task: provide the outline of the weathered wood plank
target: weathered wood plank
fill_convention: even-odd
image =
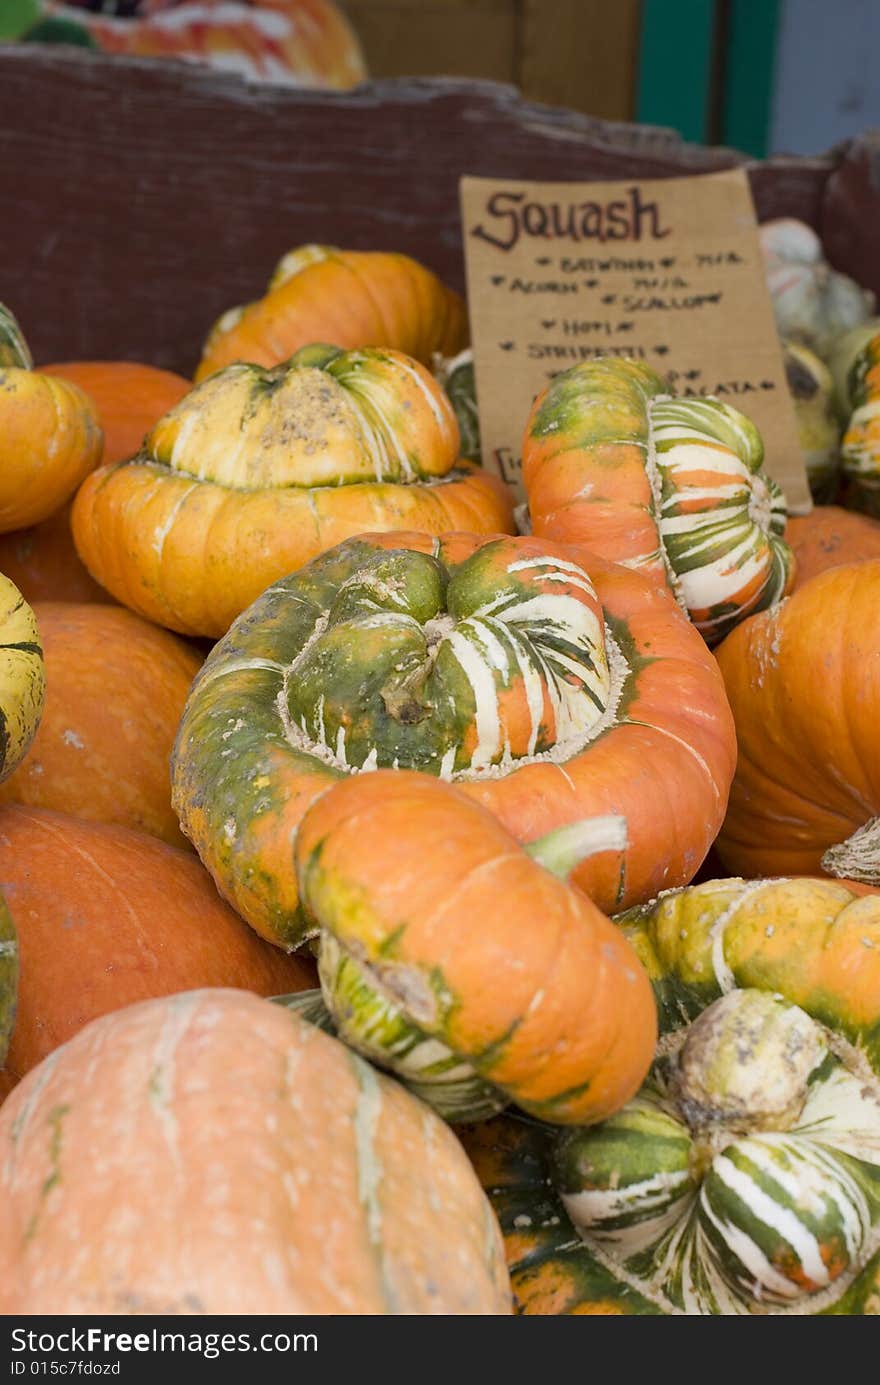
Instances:
[[[205,332],[221,310],[259,294],[277,258],[293,244],[314,239],[354,248],[393,248],[415,255],[459,288],[463,283],[457,184],[462,173],[501,177],[572,179],[674,176],[731,166],[745,159],[733,151],[684,145],[672,131],[607,123],[567,110],[527,103],[511,88],[490,83],[437,79],[386,81],[342,93],[310,92],[245,81],[182,64],[108,58],[97,53],[10,48],[0,50],[0,199],[5,210],[0,299],[9,302],[25,325],[37,360],[100,356],[137,358],[185,371],[194,367]],[[794,160],[775,166],[749,166],[760,215],[796,214],[816,221],[831,162]]]

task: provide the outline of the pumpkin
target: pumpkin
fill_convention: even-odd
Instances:
[[[314,341],[328,341],[341,348],[384,347],[395,349],[430,367],[434,353],[451,356],[466,346],[467,318],[464,301],[417,261],[398,253],[348,251],[321,245],[305,245],[288,252],[277,265],[265,296],[255,302],[226,311],[210,331],[195,377],[197,381],[239,359],[267,366],[279,364]]]
[[[834,398],[834,383],[830,370],[813,351],[794,342],[783,343],[787,384],[794,405],[799,441],[803,453],[811,493],[817,504],[831,499],[837,488],[841,431]],[[785,539],[790,543],[789,533],[786,529]]]
[[[0,1085],[10,1086],[93,1019],[132,1003],[202,986],[239,987],[266,995],[313,986],[314,971],[309,962],[288,956],[262,942],[219,898],[211,881],[192,853],[174,848],[148,835],[115,825],[90,823],[50,810],[11,805],[0,808],[0,886],[17,924],[21,964],[17,1021]]]
[[[180,0],[169,3],[138,6],[124,0],[100,0],[86,7],[74,0],[41,0],[43,16],[21,36],[28,42],[76,44],[130,57],[180,59],[285,84],[349,89],[367,76],[363,56],[357,37],[340,7],[331,0]]]
[[[0,1068],[5,1060],[14,1023],[17,998],[18,972],[19,970],[17,936],[12,918],[4,899],[0,896]]]
[[[97,409],[104,436],[103,465],[111,465],[128,459],[142,448],[145,436],[157,421],[185,396],[192,387],[191,382],[173,372],[148,365],[123,361],[74,361],[41,366],[41,372],[76,384],[91,398]]]
[[[28,758],[0,788],[0,803],[16,802],[63,811],[91,821],[113,822],[148,832],[178,846],[186,846],[170,803],[169,761],[174,738],[190,685],[203,660],[179,639],[120,608],[92,604],[38,603],[36,609],[49,685],[42,720]]]
[[[333,1039],[281,1008],[244,993],[213,989],[143,1003],[97,1021],[33,1072],[0,1110],[0,1312],[5,1314],[474,1315],[510,1314],[510,1290],[498,1225],[456,1136],[428,1108]]]
[[[765,881],[720,880],[677,892],[617,920],[654,977],[663,1036],[651,1075],[636,1098],[601,1125],[553,1131],[502,1119],[472,1133],[469,1145],[505,1231],[516,1301],[523,1313],[880,1314],[880,897],[860,898],[838,882],[801,879]]]
[[[39,633],[33,611],[12,582],[0,573],[0,782],[9,777],[25,757],[36,732],[43,709],[45,696],[45,668]]]
[[[0,570],[10,578],[29,602],[58,601],[110,603],[112,598],[90,575],[77,554],[71,531],[71,502],[67,502],[51,516],[35,526],[0,534]]]
[[[880,332],[865,344],[855,357],[848,376],[848,394],[852,407],[841,445],[842,473],[848,483],[847,504],[880,518]]]
[[[432,534],[463,527],[490,533],[513,526],[510,500],[503,482],[458,459],[458,432],[453,411],[440,388],[421,365],[397,352],[371,349],[352,351],[313,345],[272,370],[245,364],[230,366],[198,385],[151,430],[144,452],[125,465],[98,470],[81,488],[72,511],[76,548],[94,577],[125,604],[150,619],[186,634],[217,636],[270,584],[344,538],[367,528],[416,528]]]
[[[796,569],[795,590],[815,576],[831,567],[873,559],[880,559],[880,521],[837,506],[816,505],[808,516],[790,518],[786,530],[786,539],[795,555]]]
[[[669,398],[662,379],[646,365],[623,358],[585,362],[560,373],[534,401],[523,443],[523,474],[534,535],[584,544],[608,559],[634,567],[670,589],[709,643],[715,643],[743,616],[777,602],[791,582],[792,557],[782,537],[786,514],[784,497],[774,481],[762,473],[763,447],[758,431],[743,414],[715,398]]]
[[[600,1120],[633,1096],[651,1063],[656,1035],[655,1005],[647,977],[618,930],[563,877],[579,859],[625,845],[625,823],[605,817],[564,829],[524,852],[493,815],[454,786],[411,771],[381,771],[349,777],[321,796],[305,815],[295,838],[296,871],[305,915],[319,931],[319,972],[323,997],[338,1034],[356,1050],[391,1070],[449,1121],[474,1120],[512,1102],[545,1120],[564,1123]]]
[[[307,807],[334,782],[354,771],[382,768],[415,769],[455,783],[493,812],[517,841],[526,842],[584,818],[617,813],[627,821],[628,847],[583,862],[571,877],[607,912],[693,878],[721,821],[735,758],[733,730],[718,672],[704,645],[667,593],[636,574],[580,550],[529,538],[371,534],[346,542],[264,592],[213,650],[190,691],[172,758],[173,801],[182,825],[223,892],[258,931],[285,946],[298,946],[308,935],[289,861],[290,843]]]
[[[473,355],[472,349],[468,347],[451,358],[437,354],[434,359],[433,372],[443,388],[453,406],[459,428],[461,456],[478,464],[482,461],[478,408],[477,404]]]
[[[879,879],[877,814],[880,810],[880,763],[876,751],[876,729],[880,711],[880,631],[876,618],[880,580],[880,559],[834,567],[811,579],[777,610],[759,614],[731,634],[717,652],[737,730],[738,762],[727,815],[716,848],[726,868],[746,876],[829,873],[871,882]]]
[[[102,446],[102,432],[95,407],[77,385],[33,371],[30,353],[13,314],[0,304],[0,534],[26,527],[46,519],[70,497],[80,482],[99,462]]]
[[[868,319],[875,307],[875,296],[847,276],[831,268],[825,260],[820,238],[811,227],[791,217],[764,222],[759,231],[767,283],[780,336],[808,347],[825,360],[837,336]]]

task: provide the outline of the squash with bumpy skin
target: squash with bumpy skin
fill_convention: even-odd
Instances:
[[[45,667],[39,633],[33,611],[12,582],[0,573],[0,784],[14,772],[26,755],[36,733],[45,701]]]
[[[673,893],[618,920],[654,978],[663,1035],[652,1074],[636,1099],[601,1125],[557,1133],[503,1119],[472,1132],[467,1141],[504,1230],[519,1311],[549,1313],[862,1315],[880,1313],[880,898],[858,896],[837,882],[799,879],[758,882],[721,880]]]
[[[7,1314],[360,1315],[509,1315],[511,1295],[498,1226],[467,1158],[452,1132],[422,1103],[329,1037],[280,1007],[240,992],[201,990],[133,1006],[95,1022],[30,1074],[0,1110],[0,1312]]]
[[[738,758],[728,809],[715,849],[726,868],[747,876],[828,873],[872,882],[880,882],[880,762],[876,750],[876,731],[880,710],[880,627],[875,616],[880,592],[880,559],[837,566],[812,578],[775,611],[761,613],[732,632],[716,654],[737,728]]]
[[[240,617],[207,659],[184,710],[172,761],[173,801],[184,829],[224,893],[259,932],[287,947],[300,945],[314,929],[301,917],[289,846],[305,811],[329,786],[350,773],[378,768],[415,769],[452,782],[496,814],[517,841],[526,842],[588,817],[615,814],[627,819],[628,847],[581,863],[572,876],[606,912],[693,878],[721,821],[735,758],[732,724],[714,659],[668,593],[636,574],[579,549],[528,538],[393,533],[353,538],[269,589]]]
[[[195,377],[198,381],[231,363],[242,360],[273,367],[314,341],[328,341],[341,348],[384,347],[399,351],[429,367],[435,352],[450,357],[467,344],[467,317],[464,301],[417,261],[399,253],[347,251],[311,243],[286,253],[275,270],[266,295],[256,302],[228,310],[211,329]]]
[[[782,338],[801,343],[826,359],[837,337],[866,320],[875,309],[874,294],[862,288],[846,275],[832,269],[825,260],[821,239],[811,227],[793,218],[782,218],[764,223],[759,232],[767,282],[779,333]]]
[[[273,370],[244,364],[230,366],[202,382],[152,428],[143,452],[124,465],[99,469],[81,488],[73,508],[73,530],[78,552],[94,577],[122,602],[149,619],[185,634],[217,636],[273,581],[297,569],[334,544],[366,528],[419,529],[431,534],[465,526],[481,533],[513,528],[511,505],[504,483],[458,458],[458,431],[452,407],[425,368],[398,352],[373,349],[345,351],[313,344]]]
[[[493,1114],[511,1101],[544,1120],[566,1124],[602,1120],[634,1095],[650,1064],[656,1035],[655,1007],[648,979],[621,933],[564,877],[577,860],[625,845],[625,823],[610,817],[573,825],[523,851],[491,813],[453,786],[409,771],[382,771],[350,777],[322,795],[305,815],[295,840],[296,869],[304,910],[319,930],[319,972],[324,1000],[340,1037],[365,1056],[388,1068],[448,1120],[459,1122]]]
[[[77,385],[33,371],[30,352],[13,314],[0,304],[0,534],[33,525],[51,516],[73,493],[83,478],[97,465],[101,455],[103,436],[95,406]]]
[[[748,417],[717,399],[670,398],[660,377],[641,363],[620,359],[584,363],[559,374],[535,400],[523,442],[523,474],[534,535],[583,544],[609,559],[637,569],[670,589],[709,643],[715,643],[744,616],[778,602],[792,581],[792,556],[783,538],[786,510],[780,487],[762,472],[763,443]]]

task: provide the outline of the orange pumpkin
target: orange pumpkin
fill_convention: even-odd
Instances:
[[[46,664],[48,690],[43,718],[28,758],[0,788],[0,803],[16,802],[67,812],[83,819],[116,823],[147,832],[178,846],[186,845],[170,802],[169,759],[177,727],[190,686],[203,660],[190,646],[125,610],[100,604],[38,603],[35,608]]]
[[[277,1006],[235,991],[204,990],[136,1006],[96,1022],[24,1081],[0,1111],[0,1314],[20,1314],[477,1315],[511,1313],[510,1289],[499,1228],[467,1157],[453,1134],[429,1109],[328,1036]]]
[[[8,1088],[93,1019],[138,1001],[202,986],[236,986],[264,995],[299,990],[314,983],[311,963],[287,955],[260,941],[219,897],[209,877],[192,854],[123,827],[87,823],[64,814],[21,806],[0,808],[0,894],[4,894],[18,934],[20,965],[17,1016],[0,1088]]]
[[[585,861],[571,877],[608,913],[693,878],[722,820],[735,761],[734,732],[718,669],[703,642],[669,594],[642,576],[579,549],[530,538],[393,533],[362,536],[338,547],[267,590],[215,647],[193,687],[180,726],[173,759],[173,799],[183,826],[224,893],[259,932],[290,947],[307,937],[290,862],[290,846],[306,808],[337,779],[364,768],[414,768],[461,784],[463,792],[491,810],[520,843],[593,815],[620,814],[627,821],[628,847]]]
[[[191,382],[172,372],[148,365],[122,361],[73,361],[42,366],[41,373],[71,382],[84,391],[95,404],[104,434],[103,465],[111,465],[128,459],[140,450],[146,435],[159,418],[179,402],[191,387]]]
[[[319,928],[319,970],[324,999],[341,1038],[397,1075],[449,1120],[471,1120],[493,1113],[511,1101],[543,1121],[583,1125],[604,1119],[634,1096],[650,1065],[657,1033],[655,1003],[646,973],[623,935],[588,899],[563,879],[576,861],[606,850],[619,851],[627,838],[623,819],[593,819],[523,851],[494,815],[452,785],[407,770],[351,776],[320,797],[303,819],[294,843],[297,872],[305,913]]]
[[[807,516],[789,518],[785,536],[796,558],[795,589],[802,586],[813,577],[831,567],[880,558],[880,521],[837,506],[815,506]]]
[[[832,568],[812,578],[778,609],[755,616],[727,637],[717,654],[737,728],[738,760],[728,811],[716,848],[728,870],[746,876],[830,873],[880,883],[880,847],[877,824],[880,807],[880,758],[877,753],[877,726],[880,715],[880,627],[875,616],[880,593],[879,559]]]
[[[511,499],[501,480],[458,458],[459,435],[453,409],[438,383],[415,361],[395,351],[346,351],[313,344],[271,371],[245,364],[231,365],[200,384],[152,428],[143,453],[118,467],[101,467],[80,489],[72,512],[76,548],[94,577],[119,600],[148,618],[184,634],[218,636],[268,585],[363,528],[416,529],[432,534],[465,527],[481,533],[513,528]]]
[[[29,602],[58,601],[111,603],[112,598],[90,575],[77,554],[71,530],[71,502],[67,502],[51,516],[35,526],[0,534],[0,570],[14,582]]]
[[[21,529],[46,519],[68,500],[79,484],[99,462],[102,448],[102,431],[95,406],[77,385],[19,366],[0,366],[0,533]]]
[[[276,268],[266,295],[256,302],[225,312],[210,332],[195,377],[198,381],[233,362],[242,360],[268,366],[277,365],[311,342],[322,341],[344,348],[379,346],[394,348],[429,367],[435,352],[453,356],[467,344],[467,316],[463,300],[420,263],[400,253],[346,251],[327,246],[305,245],[287,253]]]

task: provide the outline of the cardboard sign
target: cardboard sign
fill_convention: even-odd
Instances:
[[[470,314],[484,464],[507,480],[522,498],[520,447],[531,403],[552,377],[579,362],[607,355],[641,359],[669,380],[671,394],[717,396],[750,416],[763,434],[767,471],[782,487],[792,512],[808,512],[811,500],[771,304],[766,287],[753,206],[746,173],[738,169],[709,175],[648,181],[581,183],[528,183],[465,177],[460,186]]]

